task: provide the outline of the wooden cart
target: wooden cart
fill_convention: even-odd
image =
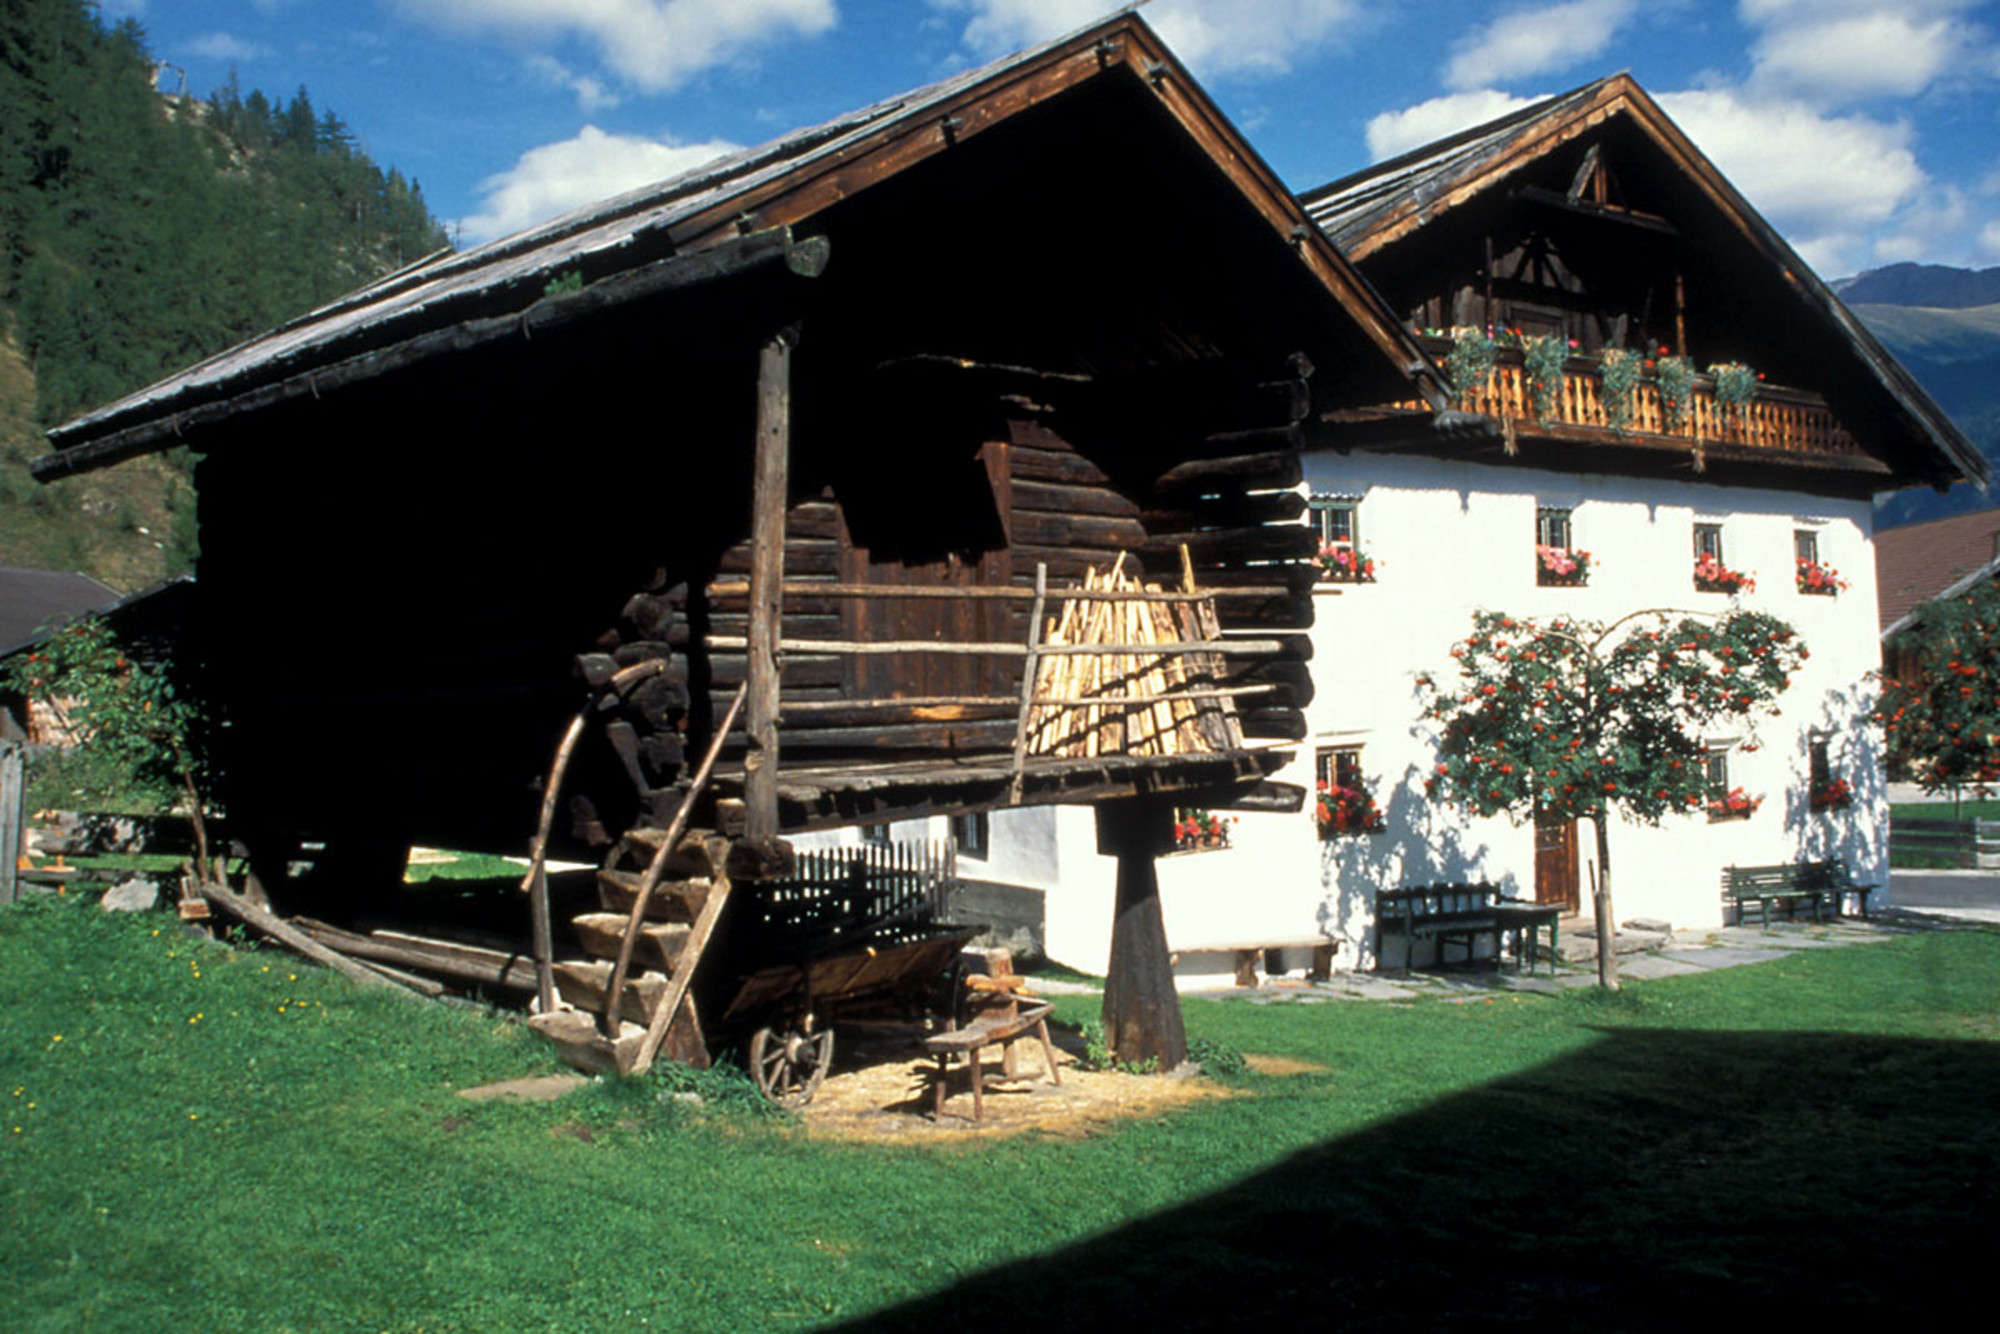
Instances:
[[[979,930],[940,922],[944,893],[956,873],[949,844],[884,846],[800,854],[795,876],[763,886],[738,903],[712,994],[711,1047],[747,1039],[746,1060],[763,1096],[783,1106],[803,1106],[816,1094],[832,1062],[835,1024],[848,1020],[948,1020],[959,981],[959,955]]]

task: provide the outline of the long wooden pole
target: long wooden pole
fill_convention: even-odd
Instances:
[[[786,509],[788,500],[791,358],[797,330],[788,328],[767,339],[759,353],[751,536],[752,552],[746,669],[748,747],[744,757],[746,818],[745,838],[753,844],[764,847],[777,837],[778,724],[780,692],[778,655],[785,647],[781,634]]]
[[[1117,643],[1089,642],[1064,644],[1044,643],[1035,650],[1038,655],[1151,656],[1174,653],[1208,653],[1223,656],[1271,657],[1288,655],[1293,649],[1283,641],[1268,639],[1225,639],[1212,641],[1186,641]],[[949,656],[983,655],[1025,657],[1029,646],[1018,642],[860,641],[781,639],[777,645],[778,651],[811,654],[894,654],[931,653]],[[711,635],[704,641],[713,650],[744,650],[751,644],[746,637]]]
[[[816,597],[1031,601],[1036,595],[1033,589],[1008,586],[975,586],[871,585],[796,579],[783,582],[783,592],[791,596]],[[1265,586],[1237,588],[1215,587],[1194,591],[1169,591],[1135,588],[1080,588],[1056,590],[1065,601],[1201,602],[1213,598],[1269,598],[1282,595],[1282,589]],[[711,583],[706,591],[711,600],[749,596],[750,584],[740,581]]]
[[[1030,730],[1029,726],[1040,659],[1036,650],[1042,638],[1047,576],[1047,564],[1039,561],[1036,566],[1034,596],[1028,626],[1027,648],[1019,697],[1019,710],[1013,752],[1013,773],[1009,790],[1009,803],[1014,804],[1020,801]]]

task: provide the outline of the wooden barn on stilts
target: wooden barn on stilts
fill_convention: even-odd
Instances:
[[[604,861],[604,908],[622,914],[598,972],[601,994],[621,998],[655,959],[635,1025],[544,1016],[582,1059],[630,1069],[660,1050],[704,1060],[701,959],[763,887],[792,874],[789,833],[1018,804],[1096,803],[1103,846],[1121,857],[1108,1021],[1122,1057],[1178,1060],[1183,1045],[1153,884],[1174,805],[1296,809],[1303,792],[1268,781],[1302,732],[1315,545],[1301,519],[1299,425],[1337,407],[1439,395],[1430,362],[1141,19],[1127,15],[480,248],[430,259],[53,432],[43,480],[182,445],[199,451],[198,669],[224,721],[216,742],[228,822],[272,897],[332,912],[415,843],[513,849],[542,824],[556,851]],[[1030,739],[1026,716],[1060,706],[1058,659],[1110,653],[1142,621],[1156,628],[1124,688],[1099,686],[1081,754]],[[1051,646],[1047,626],[1069,603],[1117,606],[1094,641]],[[283,875],[308,842],[331,874],[321,895]],[[1182,741],[1141,745],[1132,715],[1163,710]],[[1144,581],[1080,593],[1089,570]],[[567,740],[564,772],[550,785],[550,753]],[[545,936],[539,988],[553,1007]]]

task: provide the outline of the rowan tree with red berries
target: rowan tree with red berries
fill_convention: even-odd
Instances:
[[[1451,649],[1461,677],[1460,688],[1445,691],[1427,676],[1418,682],[1429,694],[1426,715],[1438,725],[1438,759],[1427,792],[1483,816],[1590,818],[1596,830],[1598,874],[1592,890],[1599,937],[1599,984],[1616,989],[1607,816],[1612,809],[1655,826],[1670,815],[1701,813],[1707,798],[1704,730],[1718,719],[1742,717],[1754,733],[1755,717],[1785,690],[1808,651],[1791,626],[1765,613],[1739,610],[1713,620],[1675,612],[1643,610],[1607,625],[1565,617],[1541,623],[1483,610],[1474,615],[1472,634]]]
[[[1961,784],[2000,782],[2000,586],[1984,580],[1963,596],[1922,605],[1914,627],[1894,639],[1891,652],[1892,671],[1886,679],[1873,716],[1883,726],[1890,769],[1907,773],[1931,792]]]

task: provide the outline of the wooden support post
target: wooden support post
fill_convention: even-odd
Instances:
[[[1099,852],[1117,857],[1116,892],[1110,957],[1102,1014],[1107,1039],[1120,1063],[1153,1061],[1157,1072],[1171,1071],[1186,1059],[1186,1041],[1159,899],[1155,857],[1172,849],[1172,807],[1162,798],[1140,797],[1101,803],[1096,807]]]
[[[777,837],[778,725],[780,688],[778,668],[788,482],[791,358],[797,330],[785,329],[765,342],[759,356],[751,531],[752,559],[748,623],[747,702],[748,747],[744,756],[747,840],[766,845]]]
[[[552,935],[546,865],[538,860],[532,869],[532,882],[530,893],[531,936],[535,960],[537,996],[540,1014],[552,1013],[555,1007],[555,990],[553,978]]]
[[[24,829],[24,776],[22,747],[14,741],[0,741],[0,905],[14,903],[18,898],[17,864],[21,853]]]

